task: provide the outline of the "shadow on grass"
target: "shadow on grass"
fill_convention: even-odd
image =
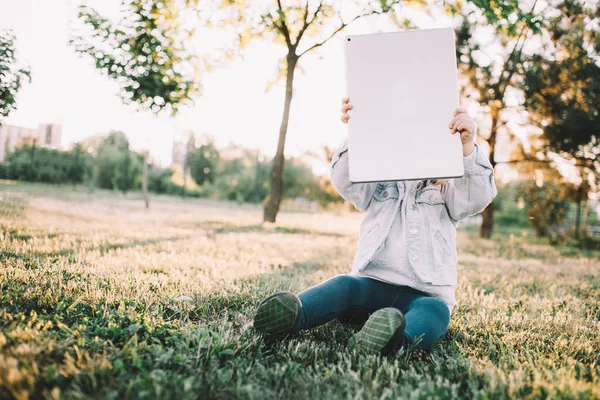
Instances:
[[[103,255],[112,250],[116,250],[147,246],[165,242],[170,242],[187,239],[191,236],[175,236],[173,237],[161,238],[141,240],[137,240],[125,243],[110,243],[92,247],[76,249],[63,249],[53,252],[37,252],[19,253],[8,250],[0,250],[0,261],[20,260],[26,263],[26,267],[39,267],[39,262],[49,261],[56,262],[61,257],[68,257],[80,252],[88,252],[99,251]],[[71,260],[73,263],[77,260]]]
[[[282,226],[278,226],[273,228],[267,228],[261,224],[241,225],[233,224],[218,220],[208,220],[193,225],[208,232],[209,236],[230,233],[239,233],[258,232],[266,234],[280,233],[289,234],[312,235],[335,237],[343,237],[346,235],[332,232],[323,232],[300,228]]]

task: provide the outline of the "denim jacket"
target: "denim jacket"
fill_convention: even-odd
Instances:
[[[493,175],[493,169],[485,153],[476,146],[474,157],[464,158],[465,175],[460,178],[450,179],[440,185],[426,185],[424,180],[414,186],[410,193],[405,197],[406,186],[404,181],[394,181],[370,183],[352,183],[349,179],[347,139],[345,140],[333,155],[329,173],[332,184],[343,198],[353,204],[355,208],[365,213],[360,228],[358,248],[353,263],[353,272],[361,272],[378,253],[382,249],[389,234],[397,213],[406,207],[406,217],[403,221],[407,224],[407,251],[409,264],[422,281],[434,285],[457,285],[457,274],[456,227],[460,221],[469,216],[480,212],[493,200],[497,193]]]

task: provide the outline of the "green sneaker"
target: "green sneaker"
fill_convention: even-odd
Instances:
[[[294,294],[289,292],[278,292],[267,298],[261,302],[257,310],[254,320],[254,328],[259,332],[264,335],[267,340],[280,339],[292,333],[300,317],[301,305],[300,299]]]
[[[378,353],[385,356],[391,354],[404,341],[405,319],[401,311],[392,307],[378,310],[371,315],[361,330],[350,338],[348,345],[351,349],[360,348],[372,352]]]

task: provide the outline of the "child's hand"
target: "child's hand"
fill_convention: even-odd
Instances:
[[[347,124],[350,117],[349,113],[347,112],[353,108],[352,104],[349,103],[349,98],[346,97],[342,99],[342,109],[341,107],[342,114],[341,118],[340,118],[342,122]]]
[[[449,126],[452,134],[460,132],[464,156],[468,156],[474,149],[475,137],[477,130],[477,125],[473,118],[469,116],[465,108],[460,107],[456,110],[452,121]]]

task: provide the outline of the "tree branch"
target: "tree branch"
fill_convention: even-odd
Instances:
[[[500,95],[501,99],[503,97],[506,90],[512,77],[516,71],[515,70],[515,66],[513,66],[513,67],[504,81],[502,89],[498,89],[500,90]],[[517,53],[519,54],[519,58],[526,41],[524,39],[523,41],[520,48]],[[502,75],[505,72],[503,71]],[[500,84],[499,82],[499,86],[500,88]]]
[[[546,160],[534,159],[525,158],[523,159],[511,160],[501,161],[497,161],[496,164],[513,164],[527,162],[534,162],[539,163],[550,164],[554,161],[550,160]]]
[[[331,39],[338,33],[351,24],[357,20],[368,16],[381,14],[382,12],[375,10],[364,14],[360,14],[353,18],[353,19],[346,23],[342,21],[341,25],[337,29],[336,28],[332,34],[322,41],[317,43],[310,47],[299,55],[298,58],[302,57],[305,54],[323,45]]]
[[[503,82],[502,77],[503,77],[509,62],[510,62],[518,48],[521,40],[526,30],[530,29],[526,24],[521,30],[518,37],[517,42],[512,50],[503,66],[503,68],[500,74],[498,82],[498,90],[497,97],[502,98],[510,80],[514,74],[514,67],[509,73],[507,78]],[[529,13],[533,13],[538,0],[535,0],[531,9]],[[524,40],[518,52],[520,54],[525,43]],[[500,89],[503,85],[504,87],[502,90]]]
[[[315,20],[322,7],[323,1],[321,0],[318,6],[311,19],[310,20],[306,19],[308,18],[308,0],[307,0],[305,12],[303,20],[304,20],[304,24],[297,37],[295,43],[296,46],[300,41],[307,29]]]
[[[285,12],[284,12],[281,4],[281,0],[277,0],[278,9],[280,16],[281,20],[281,24],[279,26],[276,22],[275,25],[279,31],[283,34],[287,45],[289,49],[293,48],[294,44],[292,44],[288,27],[287,27],[285,19]]]
[[[550,164],[554,163],[557,161],[549,160],[543,160],[532,158],[526,158],[522,159],[512,160],[501,161],[497,161],[496,164],[513,164],[529,162],[537,163]],[[593,163],[586,163],[580,160],[582,162],[577,162],[573,164],[569,164],[573,166],[584,167],[585,167],[589,168],[593,166]]]
[[[501,91],[500,87],[504,85],[504,89],[508,86],[506,83],[508,81],[502,79],[506,71],[507,67],[515,53],[519,45],[519,43],[522,37],[526,27],[523,27],[520,33],[516,43],[508,57],[503,65],[502,70],[499,76],[495,91],[496,93],[496,97],[500,100],[505,89]]]

